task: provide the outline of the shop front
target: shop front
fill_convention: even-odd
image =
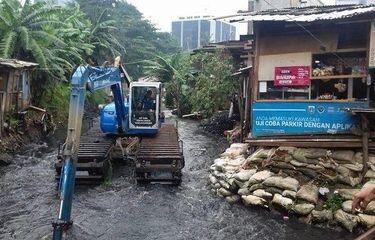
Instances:
[[[359,118],[351,113],[347,109],[360,108],[367,108],[372,105],[373,87],[371,71],[372,58],[374,57],[374,30],[375,24],[364,16],[356,16],[355,18],[343,19],[333,19],[325,21],[312,21],[308,23],[291,23],[283,21],[260,21],[254,23],[256,41],[255,70],[252,93],[253,97],[252,107],[251,136],[255,138],[264,136],[283,135],[343,134],[349,134],[355,132],[359,126]]]

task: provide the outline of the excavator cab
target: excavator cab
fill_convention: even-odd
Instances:
[[[160,116],[161,82],[133,82],[130,84],[129,105],[129,134],[157,134],[160,128],[161,124],[160,120]]]
[[[129,88],[129,97],[125,102],[125,112],[127,116],[124,132],[128,135],[153,135],[157,134],[164,119],[163,119],[160,108],[161,106],[162,86],[160,82],[131,82]],[[102,107],[100,115],[100,124],[102,132],[116,134],[118,133],[118,128],[116,111],[114,102]]]

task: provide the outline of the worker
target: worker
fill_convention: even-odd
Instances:
[[[354,211],[358,211],[365,210],[367,206],[371,201],[375,200],[375,183],[371,183],[371,184],[366,185],[356,194],[355,194],[352,205],[352,210]]]
[[[155,110],[155,100],[152,96],[152,92],[151,90],[147,90],[146,94],[143,99],[142,102],[142,110]]]

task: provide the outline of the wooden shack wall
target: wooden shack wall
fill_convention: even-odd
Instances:
[[[294,65],[297,59],[302,64],[311,63],[311,54],[318,53],[337,52],[347,50],[353,50],[358,49],[365,50],[368,48],[367,43],[363,44],[358,42],[357,46],[354,40],[352,46],[348,45],[338,50],[339,35],[348,31],[352,28],[356,28],[355,24],[359,24],[366,29],[370,29],[369,22],[341,22],[332,21],[303,25],[294,23],[278,22],[254,22],[255,44],[254,76],[252,83],[253,87],[252,91],[253,101],[257,100],[259,84],[259,80],[274,80],[272,79],[262,79],[273,75],[275,64],[280,64],[279,58],[284,62],[284,66],[290,66]]]
[[[25,88],[24,84],[30,84],[29,74],[29,70],[25,69],[0,68],[1,73],[3,73],[2,78],[0,89],[0,137],[3,132],[3,128],[5,120],[7,113],[12,111],[16,112],[30,105],[30,94],[23,95],[23,91],[29,91],[29,87]],[[26,79],[23,79],[23,74],[27,74],[25,76]]]

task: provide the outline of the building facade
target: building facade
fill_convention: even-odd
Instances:
[[[195,16],[193,17],[181,17],[177,20],[172,22],[172,36],[179,42],[181,47],[185,50],[193,50],[198,48],[209,43],[214,43],[232,40],[235,40],[236,34],[236,27],[226,22],[213,20],[213,16]]]

